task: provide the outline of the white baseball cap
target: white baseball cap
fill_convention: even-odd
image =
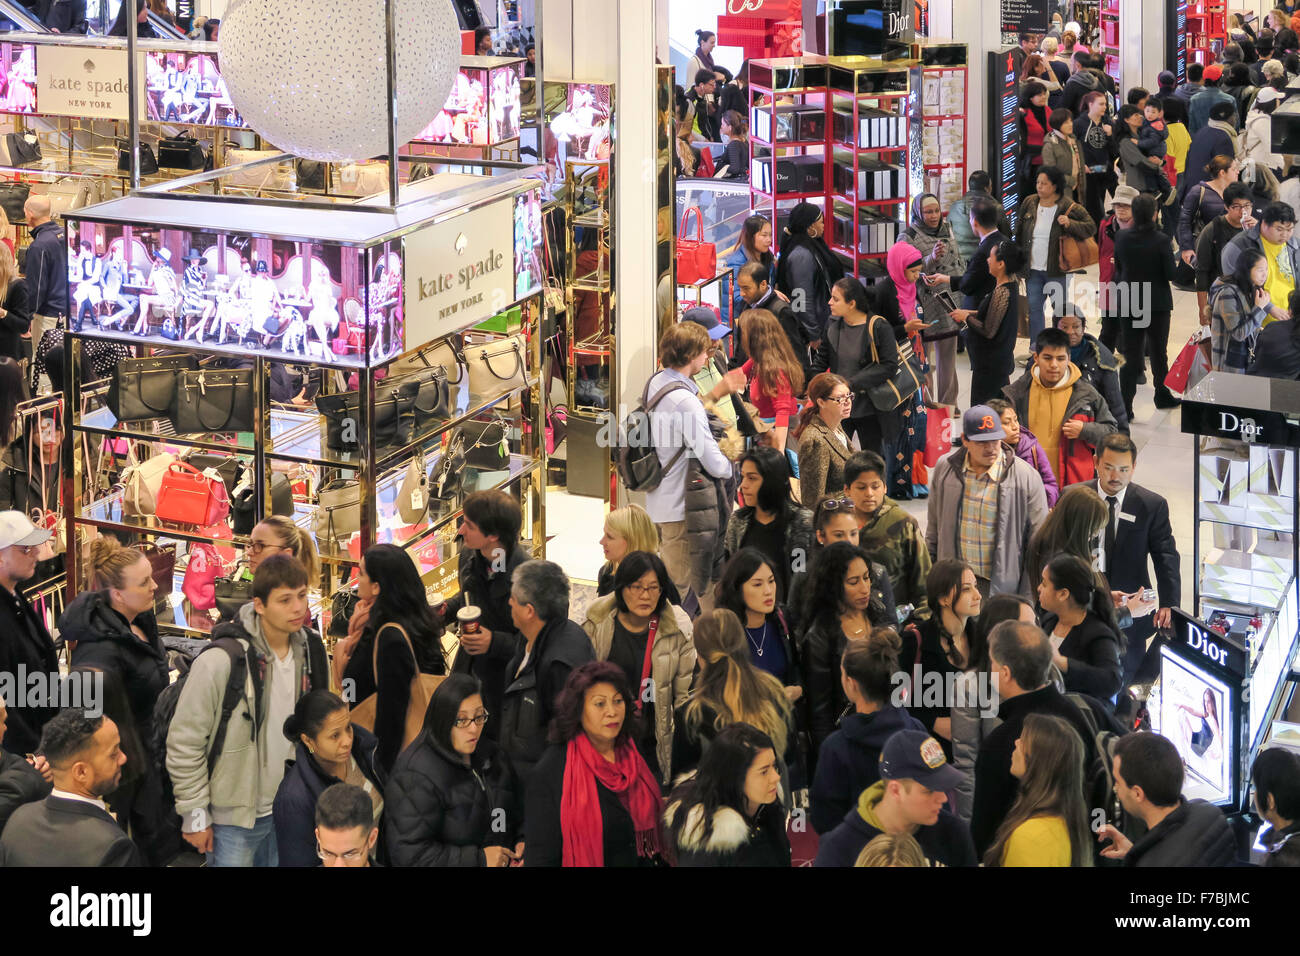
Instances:
[[[16,546],[29,546],[41,544],[49,540],[53,535],[52,531],[36,527],[25,514],[13,510],[0,512],[0,549]]]

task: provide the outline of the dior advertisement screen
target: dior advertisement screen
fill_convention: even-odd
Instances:
[[[145,57],[147,118],[152,121],[196,125],[238,127],[246,126],[230,100],[225,82],[219,72],[215,56],[177,52],[148,52]]]
[[[415,137],[415,141],[451,145],[489,145],[502,143],[518,137],[520,132],[520,86],[522,64],[490,69],[462,67],[456,75],[455,83],[443,108],[426,129]]]
[[[1232,696],[1225,683],[1172,650],[1168,645],[1161,648],[1161,664],[1158,707],[1151,709],[1152,729],[1173,742],[1183,760],[1185,768],[1184,794],[1190,798],[1201,798],[1220,805],[1232,798],[1233,730],[1236,725]]]
[[[30,45],[0,42],[0,112],[21,113],[32,113],[36,111],[36,81],[35,48]]]
[[[276,240],[233,233],[133,227],[69,220],[68,229],[72,325],[75,330],[95,330],[106,336],[156,345],[188,340],[202,347],[247,354],[251,352],[325,364],[362,366],[381,363],[403,352],[402,261],[395,245],[366,250],[328,244]]]

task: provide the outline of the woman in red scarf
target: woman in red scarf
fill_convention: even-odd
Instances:
[[[662,801],[657,781],[635,746],[629,710],[632,697],[623,669],[609,662],[589,662],[572,672],[556,702],[550,747],[538,763],[527,787],[525,822],[525,866],[606,867],[650,865],[663,854]]]

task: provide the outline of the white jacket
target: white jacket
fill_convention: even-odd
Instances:
[[[1283,157],[1271,151],[1271,131],[1272,115],[1252,109],[1247,115],[1241,142],[1243,166],[1246,161],[1254,160],[1276,171],[1283,168]]]

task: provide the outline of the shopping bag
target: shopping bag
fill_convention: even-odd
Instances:
[[[924,464],[929,468],[935,468],[940,460],[952,450],[952,409],[946,405],[939,406],[927,409],[927,420],[926,443],[924,453]]]
[[[1207,329],[1202,327],[1195,331],[1181,350],[1170,368],[1164,382],[1166,388],[1173,392],[1182,394],[1210,371],[1210,347],[1211,339]]]

